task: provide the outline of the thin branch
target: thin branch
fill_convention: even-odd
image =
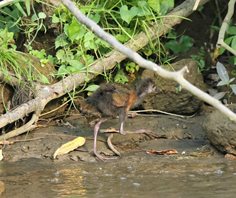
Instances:
[[[219,110],[231,119],[236,121],[236,114],[234,114],[231,110],[226,107],[218,100],[212,97],[190,83],[184,78],[183,73],[187,71],[187,67],[185,65],[184,69],[179,70],[181,71],[174,72],[171,72],[164,69],[158,65],[141,57],[139,54],[127,47],[122,44],[118,41],[111,35],[106,32],[98,25],[93,21],[85,16],[76,6],[74,3],[69,0],[61,0],[63,3],[71,12],[77,19],[79,22],[83,24],[97,35],[97,36],[106,41],[113,47],[117,50],[124,54],[139,65],[144,68],[152,70],[162,77],[165,78],[178,82],[182,87],[190,92],[197,97],[213,106]],[[203,4],[203,1],[199,2]],[[194,1],[190,2],[194,3]]]
[[[236,50],[232,48],[224,42],[225,36],[225,34],[228,29],[230,22],[235,10],[234,9],[236,0],[230,0],[228,4],[228,10],[226,15],[221,26],[218,37],[217,44],[217,48],[222,47],[229,51],[230,52],[234,55],[236,56]]]

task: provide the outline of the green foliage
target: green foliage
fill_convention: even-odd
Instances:
[[[197,62],[199,70],[200,71],[202,72],[207,69],[206,67],[205,58],[206,54],[205,56],[205,52],[203,48],[200,48],[199,52],[197,52],[199,53],[195,55],[191,55],[191,58]]]
[[[164,14],[174,6],[174,0],[163,1],[161,0],[157,1],[160,8],[163,8],[161,12],[154,7],[154,1],[137,1],[133,0],[127,1],[120,0],[115,3],[107,0],[95,0],[89,2],[85,5],[80,5],[81,11],[117,38],[120,42],[124,43],[130,39],[136,34],[141,31],[146,31],[148,35],[148,27],[150,23],[157,22],[157,18]],[[83,72],[89,70],[88,66],[93,62],[95,58],[101,58],[103,53],[104,54],[111,50],[110,46],[105,42],[100,39],[91,32],[84,26],[77,22],[77,21],[64,7],[58,7],[52,18],[52,22],[61,26],[61,34],[56,38],[55,45],[57,51],[56,56],[58,61],[57,64],[61,66],[58,71],[58,76],[62,76],[77,72]],[[113,81],[126,82],[127,78],[124,72],[120,70]],[[128,65],[126,67],[126,72],[132,73],[138,70],[136,66]],[[72,59],[76,60],[76,64],[71,62]]]
[[[225,39],[225,43],[229,45],[232,49],[236,50],[236,25],[233,25],[229,26],[229,27],[227,31],[227,35]],[[236,56],[235,56],[233,57],[232,58],[232,64],[236,65]],[[223,54],[225,52],[225,48],[221,48],[220,53],[221,54]]]
[[[28,42],[27,46],[28,48],[35,39],[39,32],[40,31],[44,31],[45,34],[46,32],[46,26],[44,25],[44,21],[46,18],[46,14],[42,12],[38,12],[40,13],[35,13],[32,15],[30,20],[26,19],[21,21],[22,25],[25,26],[24,34],[25,33],[27,37],[27,42]]]
[[[30,62],[24,54],[18,51],[16,51],[16,47],[14,39],[14,33],[12,32],[7,32],[9,31],[5,28],[6,29],[0,29],[0,66],[1,64],[0,70],[6,77],[10,78],[9,72],[14,73],[15,76],[19,79],[19,83],[23,83],[27,81],[30,82],[36,80],[43,83],[49,83],[48,79],[34,68],[33,64]]]
[[[11,21],[15,24],[7,29],[15,27],[19,31],[23,31],[27,37],[26,46],[30,54],[31,54],[39,58],[42,66],[45,66],[49,61],[59,66],[57,74],[58,77],[63,77],[73,73],[86,72],[91,72],[89,66],[93,63],[95,59],[100,58],[113,49],[105,42],[96,36],[83,25],[77,22],[77,21],[66,8],[62,6],[55,9],[55,13],[51,17],[52,22],[58,27],[58,34],[55,40],[55,46],[56,52],[55,57],[49,56],[46,54],[46,50],[36,50],[31,47],[32,42],[34,41],[39,32],[46,32],[46,28],[44,24],[45,19],[49,17],[43,12],[36,12],[30,0],[26,0],[20,3],[17,2],[2,9],[5,13],[3,17],[4,25],[6,25],[6,21]],[[87,1],[85,5],[79,5],[82,12],[101,26],[107,31],[116,37],[122,43],[126,42],[139,32],[144,31],[149,34],[148,27],[154,23],[155,23],[174,6],[174,0],[137,0],[131,0],[127,1],[121,0],[117,1],[99,0],[95,0],[91,1]],[[128,81],[127,74],[133,74],[138,71],[139,67],[133,63],[127,63],[124,70],[121,70],[118,66],[118,70],[113,80],[116,82],[124,83]],[[153,54],[154,52],[160,54],[156,48],[156,44],[152,43],[149,55]],[[103,74],[108,80],[112,80],[109,74]]]
[[[48,63],[50,62],[53,63],[55,62],[55,58],[51,55],[47,55],[45,49],[39,50],[33,50],[32,47],[29,47],[28,49],[30,54],[31,54],[39,59],[42,67],[43,67]]]
[[[0,9],[0,29],[4,29],[6,28],[10,31],[16,33],[20,32],[20,26],[19,24],[21,19],[23,15],[21,11],[15,6],[14,5],[12,6],[7,6],[3,8]]]
[[[138,71],[139,70],[139,66],[133,62],[130,62],[126,64],[125,67],[126,71],[129,73],[134,73]]]
[[[164,15],[162,14],[166,14],[168,10],[174,7],[174,0],[148,0],[148,3],[151,8],[158,13]]]
[[[193,39],[190,37],[186,35],[183,35],[178,38],[177,37],[174,33],[173,32],[171,36],[171,40],[169,40],[169,41],[165,43],[165,47],[168,49],[169,49],[175,54],[184,53],[182,52],[187,52],[193,45]]]
[[[114,78],[114,81],[117,83],[125,84],[126,83],[129,81],[127,77],[123,71],[124,70],[119,69],[121,70],[118,70],[118,71]]]

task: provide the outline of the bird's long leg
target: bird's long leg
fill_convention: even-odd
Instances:
[[[125,109],[121,109],[121,111],[119,115],[119,121],[120,125],[119,132],[123,135],[127,134],[126,133],[124,130],[124,123],[126,119],[126,113]]]
[[[100,120],[95,124],[94,129],[94,140],[93,151],[96,157],[97,157],[101,160],[104,161],[103,157],[99,154],[97,152],[97,135],[100,128],[100,126],[104,121],[105,123],[106,119],[102,119]]]
[[[113,134],[110,134],[107,140],[108,147],[113,151],[116,155],[121,156],[120,152],[116,150],[111,141],[112,137],[113,139]]]
[[[109,159],[116,159],[118,158],[113,158],[109,157],[111,158],[104,157],[97,152],[97,137],[100,127],[101,124],[107,120],[108,119],[102,119],[100,120],[95,124],[94,129],[94,140],[93,151],[94,153],[97,158],[103,161]]]

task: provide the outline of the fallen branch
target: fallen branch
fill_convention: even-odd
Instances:
[[[188,73],[188,69],[185,65],[181,70],[175,72],[171,72],[164,69],[158,65],[141,57],[140,55],[129,48],[125,46],[118,41],[111,35],[107,33],[98,25],[95,22],[88,18],[76,7],[74,3],[69,0],[61,0],[63,3],[71,12],[77,19],[77,20],[83,24],[97,35],[97,36],[106,41],[113,47],[117,50],[124,54],[139,65],[144,68],[152,70],[162,77],[168,79],[173,80],[179,83],[183,88],[187,90],[200,99],[215,107],[216,108],[232,120],[236,121],[236,114],[229,109],[225,106],[218,100],[212,97],[198,88],[193,85],[184,78],[184,73]],[[194,0],[189,0],[189,2],[194,4]],[[202,4],[205,1],[201,1]]]
[[[75,89],[76,87],[85,82],[85,80],[90,79],[103,72],[106,70],[112,69],[115,65],[125,59],[126,55],[114,50],[113,51],[105,55],[103,59],[98,60],[90,67],[90,71],[88,74],[82,73],[71,75],[56,83],[52,85],[48,86],[43,86],[37,90],[39,90],[34,99],[27,102],[1,116],[0,117],[0,128],[1,128],[24,117],[33,112],[37,112],[34,123],[32,123],[33,127],[32,128],[35,128],[37,119],[36,119],[42,111],[48,102],[54,99],[58,98]],[[188,16],[192,13],[193,1],[187,0],[178,6],[169,13],[159,24],[149,28],[150,32],[151,33],[147,36],[143,31],[137,35],[130,41],[125,45],[128,47],[136,51],[142,48],[146,45],[152,40],[157,38],[162,35],[168,32],[170,28],[179,23],[183,20],[183,18]],[[2,140],[19,135],[25,132],[31,128],[28,126],[26,127],[22,126],[21,130],[8,132],[7,134],[0,136],[0,140]],[[209,0],[202,0],[201,5],[207,2]]]

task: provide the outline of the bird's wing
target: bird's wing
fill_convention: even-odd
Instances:
[[[113,93],[112,96],[112,104],[116,106],[117,107],[123,107],[127,105],[128,94],[126,93]]]

